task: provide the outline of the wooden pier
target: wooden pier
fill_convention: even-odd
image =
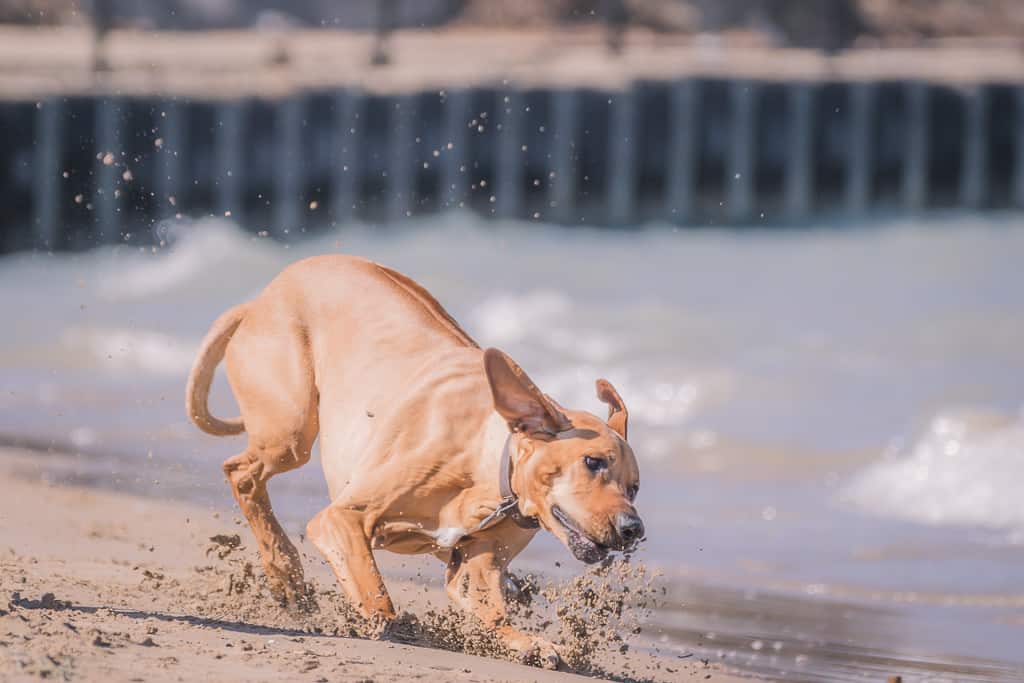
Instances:
[[[789,81],[688,77],[675,80],[640,80],[619,88],[478,86],[390,94],[370,93],[356,87],[296,92],[280,97],[201,98],[130,96],[51,96],[35,101],[0,101],[0,191],[3,250],[80,248],[101,244],[154,241],[160,222],[212,215],[229,216],[245,228],[284,240],[353,221],[394,224],[415,216],[462,207],[489,218],[574,225],[633,226],[655,222],[684,226],[800,225],[841,217],[922,213],[950,209],[1024,209],[1024,87],[1014,83],[979,83],[966,88],[925,81]]]

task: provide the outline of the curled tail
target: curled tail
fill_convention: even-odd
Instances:
[[[190,419],[204,432],[218,436],[237,435],[246,430],[241,416],[224,420],[210,415],[207,402],[216,367],[223,358],[229,341],[244,317],[249,304],[240,304],[223,313],[213,324],[202,342],[189,376],[186,392],[186,412]]]

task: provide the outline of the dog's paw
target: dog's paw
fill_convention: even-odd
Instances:
[[[299,579],[294,581],[290,580],[286,581],[277,580],[267,576],[267,586],[273,599],[287,612],[298,615],[313,613],[319,610],[314,587]]]
[[[529,606],[532,602],[533,595],[536,591],[536,587],[532,580],[531,576],[522,578],[510,572],[504,572],[502,580],[502,591],[506,602],[516,603],[525,606]]]
[[[541,638],[535,638],[519,633],[519,637],[513,638],[508,644],[514,651],[518,653],[523,663],[551,670],[557,669],[562,661],[562,657],[555,646],[548,641]]]
[[[312,584],[303,582],[300,587],[290,591],[287,597],[286,609],[291,613],[297,616],[304,616],[315,613],[319,611],[319,605],[317,601],[315,589]]]
[[[531,654],[531,659],[544,669],[553,670],[557,669],[562,660],[561,656],[553,644],[547,641],[538,639],[534,644],[534,648]]]
[[[368,629],[367,637],[377,640],[391,640],[393,637],[393,632],[395,628],[395,620],[393,617],[381,614],[375,614],[367,619]]]

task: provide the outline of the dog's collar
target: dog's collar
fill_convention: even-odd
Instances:
[[[539,527],[539,522],[536,517],[529,517],[524,515],[519,508],[519,498],[514,492],[511,485],[512,467],[512,442],[514,433],[510,433],[506,439],[502,450],[499,477],[499,488],[501,499],[497,508],[478,525],[477,531],[481,530],[498,522],[505,518],[509,519],[519,527],[525,529],[535,529]]]

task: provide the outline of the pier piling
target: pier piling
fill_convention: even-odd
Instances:
[[[96,157],[94,167],[94,191],[93,202],[95,218],[92,233],[97,244],[106,244],[118,239],[120,231],[120,211],[119,168],[124,163],[120,147],[120,127],[119,123],[120,103],[109,97],[96,100],[95,131],[95,138]]]
[[[52,97],[38,104],[36,116],[35,155],[33,162],[35,166],[33,175],[35,216],[35,242],[38,247],[54,250],[59,245],[60,233],[60,207],[61,160],[60,156],[63,107],[62,98]]]
[[[741,223],[750,219],[753,209],[754,196],[755,128],[756,85],[747,81],[737,81],[731,85],[730,99],[732,116],[731,121],[732,126],[726,166],[726,215],[729,221]]]
[[[678,225],[804,223],[827,215],[863,216],[879,210],[917,214],[942,208],[1024,208],[1024,85],[989,82],[964,91],[922,81],[756,81],[744,79],[687,78],[673,81],[636,83],[611,93],[572,86],[525,90],[509,84],[387,94],[352,88],[329,92],[296,92],[278,99],[231,98],[216,100],[166,96],[148,100],[112,94],[94,98],[45,97],[36,103],[0,103],[0,118],[15,132],[0,147],[0,172],[18,224],[0,243],[3,249],[80,247],[164,235],[150,226],[175,216],[229,215],[241,225],[287,240],[320,224],[343,225],[354,220],[399,221],[422,212],[467,207],[503,219],[535,219],[563,224],[632,225],[653,218]]]
[[[929,110],[929,93],[927,84],[919,82],[911,82],[905,88],[906,109],[905,114],[905,142],[906,146],[903,173],[903,202],[905,210],[909,213],[918,213],[924,208],[928,193],[928,143],[930,123]]]

